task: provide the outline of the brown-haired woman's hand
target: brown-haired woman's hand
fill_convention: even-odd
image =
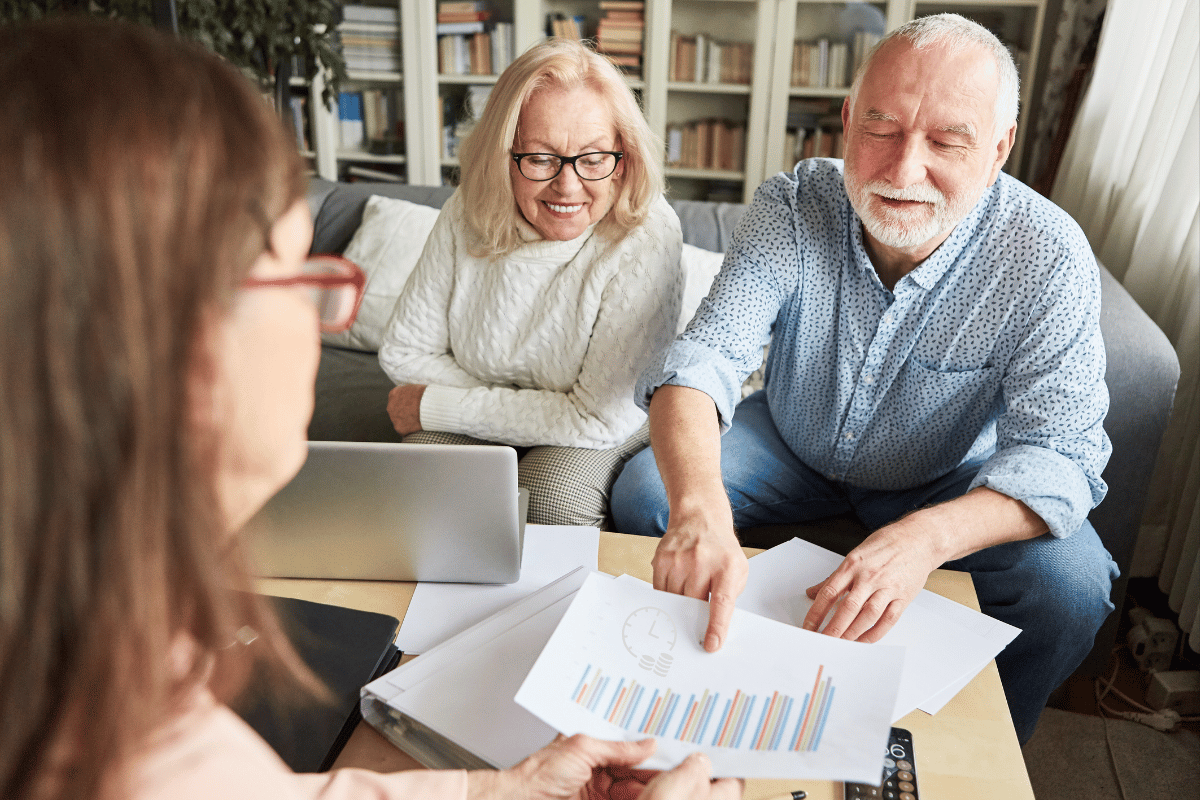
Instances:
[[[592,797],[586,788],[594,777],[604,776],[604,767],[630,767],[651,756],[655,748],[653,738],[632,742],[602,740],[579,734],[569,737],[559,736],[551,743],[528,757],[511,769],[494,772],[473,772],[469,774],[468,799],[476,800],[588,800]],[[611,786],[612,780],[600,779]]]
[[[700,753],[693,753],[672,770],[661,773],[647,784],[638,800],[738,800],[742,797],[744,785],[741,780],[730,778],[711,780],[711,763],[707,757]]]

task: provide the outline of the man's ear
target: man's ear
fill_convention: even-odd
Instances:
[[[1000,136],[996,144],[995,162],[993,164],[988,182],[988,186],[994,184],[1010,153],[1015,141],[1015,135],[1018,123],[1014,122],[1005,133]]]

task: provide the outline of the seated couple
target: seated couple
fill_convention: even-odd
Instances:
[[[447,386],[421,386],[401,386],[393,395],[398,431],[432,427],[510,443],[614,448],[593,456],[619,472],[610,507],[616,530],[663,537],[654,561],[655,587],[710,601],[706,648],[720,648],[748,571],[735,531],[738,527],[806,521],[852,512],[872,531],[826,580],[808,590],[815,603],[803,625],[845,638],[874,642],[887,633],[938,566],[971,572],[984,611],[1023,630],[997,659],[1018,738],[1028,740],[1049,695],[1083,661],[1108,613],[1115,566],[1086,517],[1107,491],[1101,475],[1112,447],[1102,426],[1108,405],[1098,269],[1082,230],[1060,209],[1001,171],[1015,139],[1019,80],[1009,52],[991,32],[954,14],[917,19],[888,35],[859,70],[843,109],[846,161],[813,159],[764,183],[736,231],[721,272],[684,333],[666,346],[676,315],[678,230],[657,193],[647,196],[641,228],[623,229],[618,215],[645,156],[618,109],[630,98],[603,64],[604,91],[548,74],[525,93],[504,75],[484,116],[491,157],[478,158],[479,133],[471,141],[461,189],[423,258],[440,262],[419,267],[409,288],[423,290],[398,305],[382,364],[402,384],[434,383],[433,367],[445,369]],[[509,166],[510,219],[491,237],[461,209],[483,202],[472,171]],[[765,388],[739,404],[743,379],[759,366],[768,339]],[[626,438],[641,422],[629,403],[649,411],[650,449]],[[398,366],[398,355],[431,368],[418,379]],[[599,419],[619,419],[608,438],[597,434]],[[602,363],[604,384],[592,381]]]

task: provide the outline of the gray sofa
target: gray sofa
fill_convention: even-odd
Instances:
[[[1113,453],[1103,476],[1109,486],[1108,497],[1088,516],[1123,573],[1113,589],[1113,603],[1121,609],[1129,568],[1151,474],[1170,410],[1179,373],[1178,361],[1169,341],[1120,284],[1102,267],[1102,329],[1107,351],[1107,382],[1112,403],[1104,425],[1113,443]],[[314,417],[309,430],[309,439],[355,441],[398,441],[385,410],[386,394],[391,385],[372,353],[324,346],[318,376]],[[343,252],[358,227],[367,198],[375,193],[440,208],[453,190],[446,187],[424,187],[382,183],[338,184],[314,178],[310,185],[308,198],[315,222],[313,252]],[[676,200],[670,202],[681,220],[684,242],[715,252],[723,252],[745,205]],[[799,535],[844,554],[866,532],[854,517],[844,517],[813,524],[773,526],[739,532],[746,545],[766,547]],[[1118,615],[1114,613],[1098,635],[1096,646],[1082,669],[1092,675],[1103,669],[1116,634]]]

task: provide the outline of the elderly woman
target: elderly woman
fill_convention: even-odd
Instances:
[[[393,314],[379,352],[380,364],[397,386],[389,395],[388,412],[396,429],[409,443],[503,443],[523,449],[518,482],[530,491],[530,523],[606,525],[609,487],[625,461],[646,445],[645,416],[632,401],[633,385],[646,359],[669,341],[677,325],[683,284],[680,223],[663,196],[661,154],[629,88],[611,62],[576,41],[550,40],[527,51],[500,76],[479,122],[461,149],[461,186],[446,203]]]
[[[0,452],[0,792],[5,800],[251,798],[566,798],[589,794],[636,793],[638,778],[626,768],[652,753],[653,742],[606,742],[581,736],[558,740],[508,771],[294,774],[224,703],[256,659],[274,664],[276,676],[314,685],[251,584],[240,554],[238,528],[301,466],[319,347],[318,323],[333,331],[350,325],[364,278],[345,262],[305,261],[312,233],[300,162],[278,119],[241,75],[212,56],[143,28],[82,20],[0,28]],[[738,795],[736,781],[708,782],[704,758],[694,758],[649,782],[642,799]]]

